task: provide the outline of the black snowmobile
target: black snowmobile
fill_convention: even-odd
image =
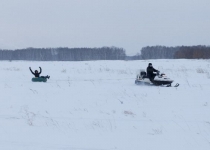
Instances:
[[[155,80],[150,80],[147,76],[146,72],[144,70],[140,70],[140,71],[137,75],[135,82],[135,84],[140,85],[149,85],[164,86],[169,87],[173,86],[171,85],[173,81],[174,80],[169,79],[171,78],[165,77],[167,76],[163,73],[159,73],[158,71],[154,79]],[[178,87],[179,86],[178,82],[174,87]]]

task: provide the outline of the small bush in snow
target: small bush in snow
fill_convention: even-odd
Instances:
[[[135,114],[133,112],[129,111],[124,111],[125,116],[126,115],[130,115],[134,116]]]
[[[199,68],[195,71],[197,71],[197,73],[205,73],[205,71],[201,68]]]
[[[207,76],[207,78],[210,78],[210,73],[206,70],[199,68],[195,71],[197,71],[197,73],[205,73]]]
[[[110,69],[109,68],[105,68],[106,71],[110,71]]]
[[[14,67],[12,68],[6,68],[3,70],[12,71],[20,71],[20,69],[18,68]]]
[[[153,134],[162,134],[162,129],[153,129]]]
[[[64,69],[60,72],[65,73],[66,73],[66,69]]]

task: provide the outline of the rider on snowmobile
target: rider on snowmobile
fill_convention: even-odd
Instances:
[[[154,75],[154,72],[159,73],[159,71],[153,68],[152,63],[149,63],[147,69],[147,77],[151,80],[149,81],[153,81],[156,75],[155,73]]]

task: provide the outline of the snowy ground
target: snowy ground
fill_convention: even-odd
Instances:
[[[210,150],[210,60],[148,60],[146,61],[100,61],[78,62],[52,62],[8,61],[0,61],[0,73],[1,71],[0,86],[1,95],[0,102],[0,149],[3,150],[141,150]],[[180,84],[179,88],[169,87],[138,86],[134,84],[137,70],[146,68],[148,62],[152,62],[154,67],[163,72]],[[40,66],[44,69],[42,75],[50,75],[51,79],[46,83],[35,83],[31,82],[32,75],[29,70],[30,65],[34,71]]]

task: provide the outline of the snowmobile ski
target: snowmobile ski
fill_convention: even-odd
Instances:
[[[179,83],[175,83],[177,84],[173,86],[175,87],[178,87],[179,85]]]
[[[163,84],[163,87],[178,87],[179,85],[179,83],[176,83],[176,84],[172,86],[171,84],[170,84],[164,86]]]

